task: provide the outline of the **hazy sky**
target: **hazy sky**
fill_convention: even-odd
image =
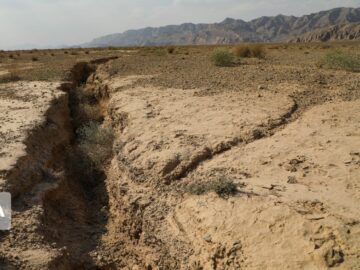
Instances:
[[[123,32],[124,30],[140,28],[148,26],[158,26],[170,24],[177,24],[187,22],[218,22],[227,17],[248,20],[265,15],[271,16],[279,14],[292,15],[302,15],[341,6],[360,7],[360,0],[0,0],[0,48],[7,49],[31,44],[43,46],[74,45],[89,41],[93,38],[112,33]]]

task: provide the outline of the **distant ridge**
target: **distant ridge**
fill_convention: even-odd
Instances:
[[[199,24],[187,23],[179,25],[170,25],[156,28],[150,27],[137,30],[130,30],[123,33],[117,33],[97,38],[92,41],[80,46],[88,47],[123,46],[172,45],[218,44],[229,44],[243,42],[275,42],[280,41],[293,40],[307,33],[333,26],[360,23],[360,8],[336,8],[327,11],[323,11],[299,17],[280,15],[272,17],[261,17],[248,22],[237,19],[228,18],[219,23],[209,24]],[[314,40],[317,38],[305,38],[305,35],[301,40]],[[337,36],[342,38],[342,35]]]
[[[338,25],[322,28],[306,33],[298,37],[288,40],[291,42],[322,42],[342,40],[360,40],[360,23],[349,23],[351,24]]]

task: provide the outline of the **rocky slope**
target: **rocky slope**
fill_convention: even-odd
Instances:
[[[307,33],[296,38],[290,39],[290,42],[322,42],[340,40],[356,40],[360,39],[360,24],[347,24],[343,25],[337,25],[323,28]]]
[[[169,45],[167,44],[176,44],[180,45],[189,44],[222,44],[244,42],[268,42],[281,41],[289,39],[317,29],[336,25],[360,22],[360,8],[338,8],[299,17],[279,15],[274,17],[261,17],[248,22],[229,18],[219,23],[211,24],[197,24],[187,23],[180,25],[172,25],[156,28],[149,27],[137,30],[130,30],[123,33],[118,33],[97,38],[90,42],[82,45],[86,47],[119,46]]]

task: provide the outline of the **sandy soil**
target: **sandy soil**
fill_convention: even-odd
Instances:
[[[56,83],[36,82],[22,82],[20,83],[12,83],[0,85],[0,132],[1,136],[0,141],[0,155],[1,157],[0,170],[3,174],[12,169],[20,157],[26,155],[26,149],[25,141],[28,137],[31,131],[46,121],[46,111],[50,108],[52,101],[56,99],[63,94],[56,88],[60,85]]]

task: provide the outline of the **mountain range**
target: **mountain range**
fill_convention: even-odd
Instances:
[[[324,41],[338,39],[352,39],[359,38],[360,8],[337,8],[329,10],[298,17],[292,16],[279,15],[271,17],[267,16],[261,17],[250,21],[228,18],[219,23],[207,24],[200,24],[186,23],[179,25],[170,25],[156,28],[150,27],[137,30],[129,30],[125,32],[113,34],[97,38],[88,43],[80,45],[84,47],[129,46],[172,45],[218,44],[230,44],[244,42],[269,42],[292,41],[296,42],[309,41]]]

